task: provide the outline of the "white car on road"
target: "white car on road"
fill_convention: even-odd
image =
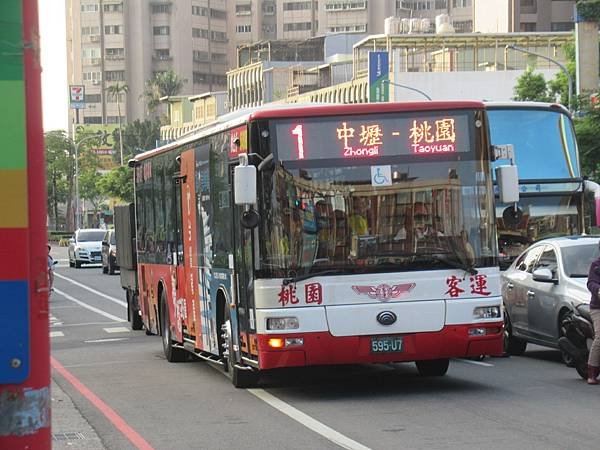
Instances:
[[[107,230],[99,229],[78,229],[70,240],[68,250],[69,266],[79,268],[85,263],[96,264],[102,263],[101,254],[102,240]]]

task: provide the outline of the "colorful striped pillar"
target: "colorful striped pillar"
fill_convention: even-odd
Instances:
[[[0,4],[2,23],[0,27],[0,267],[0,448],[50,448],[50,420],[48,308],[46,209],[44,152],[41,116],[41,98],[37,0],[3,0]]]

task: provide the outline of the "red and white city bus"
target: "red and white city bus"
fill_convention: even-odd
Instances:
[[[180,362],[192,354],[224,365],[236,387],[256,384],[261,370],[297,366],[414,361],[421,375],[438,376],[446,374],[450,358],[502,354],[502,309],[491,163],[494,158],[484,104],[477,102],[430,102],[272,107],[232,113],[178,141],[136,156],[129,164],[135,168],[135,223],[125,207],[116,214],[117,246],[136,243],[131,256],[120,249],[123,285],[126,289],[132,326],[161,335],[167,360]],[[519,191],[509,169],[499,182],[505,199]]]

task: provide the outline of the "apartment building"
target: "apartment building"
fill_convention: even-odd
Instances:
[[[144,119],[148,114],[144,101],[140,99],[144,91],[145,82],[156,73],[171,69],[187,81],[182,93],[190,95],[223,89],[226,85],[226,72],[229,66],[227,30],[227,0],[66,0],[68,68],[67,73],[69,84],[83,84],[86,89],[86,108],[79,112],[79,124],[109,124],[118,122],[118,110],[120,106],[122,120]],[[106,88],[116,82],[129,85],[129,92],[118,99],[106,95]]]
[[[234,60],[237,46],[267,40],[300,40],[332,33],[369,33],[374,34],[383,33],[385,18],[396,14],[396,0],[233,0],[228,2],[228,15],[231,19],[228,30],[231,44],[231,56]]]
[[[452,24],[456,32],[482,32],[486,33],[523,32],[548,32],[569,31],[574,28],[573,15],[574,0],[397,0],[396,5],[397,11],[395,16],[403,18],[428,18],[433,22],[436,16],[443,14],[449,15]]]

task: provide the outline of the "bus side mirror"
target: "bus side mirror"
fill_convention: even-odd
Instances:
[[[256,167],[252,165],[240,165],[234,168],[234,197],[236,205],[254,205],[257,201],[257,178]]]
[[[519,200],[519,183],[517,166],[513,165],[505,165],[496,167],[496,178],[498,183],[500,202],[505,203],[517,203]]]

